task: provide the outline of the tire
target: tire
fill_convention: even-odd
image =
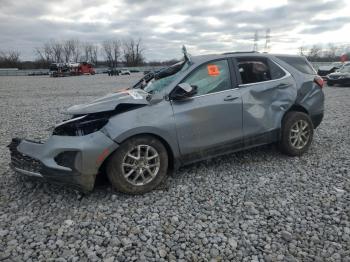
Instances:
[[[282,152],[290,156],[300,156],[306,152],[310,146],[311,142],[312,142],[314,129],[312,122],[309,116],[303,112],[291,111],[286,114],[282,122],[281,139],[279,143],[279,147]]]
[[[113,187],[118,191],[129,194],[142,194],[151,191],[161,183],[165,178],[167,174],[168,164],[168,156],[166,148],[164,146],[159,140],[152,136],[147,135],[144,135],[131,138],[122,143],[119,148],[115,151],[109,159],[107,165],[107,175]],[[146,152],[150,159],[148,161],[145,156]]]

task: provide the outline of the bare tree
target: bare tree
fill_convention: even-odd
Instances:
[[[50,44],[52,50],[53,58],[54,62],[63,62],[63,44],[60,42],[56,40],[52,40],[51,39]]]
[[[75,39],[76,40],[72,40],[72,59],[74,62],[78,62],[80,60],[81,52],[81,44],[79,40]]]
[[[44,62],[48,63],[52,62],[53,58],[53,52],[50,43],[46,43],[42,46],[44,47],[39,47],[35,48],[35,52],[36,54],[39,58],[39,60],[46,61]]]
[[[82,46],[84,56],[83,57],[85,61],[88,61],[94,64],[98,63],[97,62],[98,56],[98,46],[95,44],[94,44],[87,42],[88,43],[84,43]]]
[[[75,46],[76,41],[74,39],[70,39],[63,42],[63,51],[64,61],[67,62],[71,61],[73,58],[73,53]]]
[[[118,40],[114,40],[113,42],[112,40],[112,44],[113,58],[115,67],[117,67],[119,58],[120,57],[121,47],[121,42]]]
[[[118,62],[120,55],[120,53],[121,45],[119,40],[107,40],[103,42],[102,47],[105,54],[105,57],[107,62],[110,67],[117,67]]]
[[[16,63],[16,65],[19,61],[20,63],[20,53],[19,51],[11,50],[13,51],[8,51],[8,53],[7,60],[12,63]]]
[[[113,67],[113,61],[112,50],[111,41],[107,40],[102,43],[102,47],[105,55],[105,58],[109,67]]]
[[[15,67],[19,67],[20,65],[20,52],[16,50],[10,50],[8,51],[0,51],[0,66],[3,67],[11,67],[9,68]]]
[[[82,59],[85,61],[89,61],[91,56],[92,50],[92,46],[91,44],[87,42],[88,43],[83,43],[82,46],[82,50],[83,54]]]
[[[314,45],[309,51],[308,58],[313,61],[314,61],[318,60],[322,51],[321,47],[320,47],[316,45]]]
[[[127,66],[138,66],[143,64],[144,62],[144,58],[143,54],[144,50],[141,39],[139,39],[136,41],[132,38],[124,42],[123,49],[125,61]]]
[[[300,46],[299,49],[299,55],[304,56],[305,56],[306,49],[302,46]]]
[[[328,49],[327,53],[326,53],[329,60],[333,60],[334,61],[336,60],[336,56],[339,48],[333,44],[331,43],[328,44]]]
[[[91,61],[92,63],[96,65],[97,64],[98,56],[98,50],[99,48],[97,44],[95,44],[92,46]]]

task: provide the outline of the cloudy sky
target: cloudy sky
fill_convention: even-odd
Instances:
[[[271,52],[278,53],[297,53],[300,46],[310,46],[314,44],[322,44],[327,47],[327,43],[343,44],[350,43],[350,1],[346,0],[216,0],[206,1],[166,0],[162,1],[142,0],[36,0],[26,1],[0,0],[0,50],[16,49],[20,51],[23,59],[34,59],[34,48],[51,39],[62,40],[72,38],[98,43],[108,39],[126,39],[130,37],[141,37],[146,49],[145,53],[147,60],[161,60],[180,57],[182,44],[186,45],[190,53],[194,55],[199,54],[232,51],[252,50],[254,33],[257,29],[259,36],[259,48],[262,52],[264,46],[266,29],[271,28]]]

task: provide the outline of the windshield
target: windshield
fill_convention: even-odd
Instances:
[[[161,92],[164,88],[170,84],[180,73],[184,71],[189,67],[189,63],[186,61],[182,61],[180,62],[175,64],[161,71],[154,75],[154,76],[147,84],[144,89],[147,92],[153,94]]]

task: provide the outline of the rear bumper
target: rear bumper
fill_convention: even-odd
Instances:
[[[13,170],[23,175],[46,180],[50,182],[67,185],[84,192],[92,191],[94,185],[95,179],[101,165],[108,155],[116,149],[119,145],[99,131],[89,135],[73,137],[65,136],[52,136],[44,143],[15,138],[9,145],[11,156],[11,161],[10,165]]]

